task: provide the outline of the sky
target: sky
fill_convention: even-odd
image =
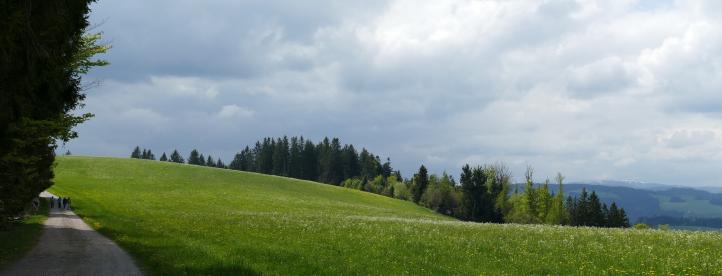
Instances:
[[[194,148],[229,162],[237,151],[265,136],[302,136],[317,141],[328,135],[390,159],[393,166],[409,177],[422,163],[432,172],[458,174],[463,164],[480,165],[503,161],[519,180],[529,164],[540,181],[561,171],[569,181],[627,180],[698,186],[722,186],[722,14],[722,1],[662,1],[658,0],[572,1],[415,1],[411,0],[367,1],[137,1],[100,1],[92,5],[91,24],[113,48],[103,56],[111,65],[93,70],[84,80],[100,82],[86,91],[85,107],[75,112],[94,112],[95,118],[75,128],[81,136],[58,149],[84,155],[128,156],[135,145],[152,149],[156,156],[177,149],[185,155]]]

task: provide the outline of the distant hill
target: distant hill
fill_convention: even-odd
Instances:
[[[605,181],[592,183],[575,183],[565,184],[565,191],[566,195],[578,196],[584,187],[589,191],[595,190],[604,203],[610,204],[613,200],[626,210],[631,222],[641,221],[655,224],[669,224],[675,226],[696,226],[711,227],[710,223],[716,228],[722,228],[722,194],[706,191],[696,188],[683,187],[661,184],[618,181]],[[557,190],[557,185],[549,185],[553,192]]]

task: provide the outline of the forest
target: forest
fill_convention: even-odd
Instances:
[[[585,190],[577,197],[564,196],[564,177],[560,172],[555,176],[556,191],[551,191],[549,178],[542,183],[534,182],[534,169],[528,166],[525,172],[523,189],[511,183],[512,171],[502,163],[498,163],[472,167],[468,164],[462,167],[458,183],[451,175],[445,172],[440,175],[430,174],[423,164],[412,177],[404,179],[400,171],[393,169],[389,157],[384,161],[363,147],[359,153],[352,144],[342,144],[338,138],[326,138],[317,143],[303,137],[266,137],[251,146],[247,146],[237,153],[227,166],[222,160],[192,149],[186,160],[176,149],[169,155],[163,152],[159,161],[182,163],[282,176],[319,182],[368,192],[413,202],[443,214],[467,221],[499,223],[543,224],[600,227],[629,227],[629,220],[624,209],[613,202],[608,206],[600,200],[595,191],[590,193]],[[138,146],[131,152],[131,158],[155,160],[155,154],[149,149],[142,149]]]

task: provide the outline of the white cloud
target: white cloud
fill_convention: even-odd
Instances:
[[[217,118],[218,117],[222,119],[237,118],[246,118],[251,117],[256,113],[252,110],[233,104],[234,105],[224,105],[221,109],[217,114]]]
[[[407,175],[427,161],[431,171],[456,173],[462,163],[505,161],[520,173],[527,164],[535,166],[541,178],[561,170],[570,180],[612,178],[690,184],[720,185],[722,157],[722,106],[722,22],[719,1],[589,0],[565,1],[430,1],[391,0],[355,3],[318,1],[311,4],[266,1],[258,4],[224,0],[211,3],[157,1],[152,5],[137,1],[97,2],[92,18],[115,46],[107,56],[112,65],[96,71],[94,76],[106,79],[103,86],[88,93],[87,109],[99,116],[81,127],[81,138],[71,144],[85,151],[111,155],[104,148],[130,148],[138,143],[138,135],[111,135],[113,128],[142,134],[142,139],[154,147],[209,148],[215,156],[230,157],[236,150],[266,135],[302,135],[316,139],[331,135],[390,158]]]

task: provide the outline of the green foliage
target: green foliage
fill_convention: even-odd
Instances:
[[[199,151],[195,149],[193,149],[189,155],[188,160],[188,164],[196,165],[200,165],[201,163],[201,159]]]
[[[414,175],[413,179],[413,183],[411,188],[412,198],[413,202],[417,203],[419,202],[429,183],[428,170],[422,165],[419,169],[418,173]]]
[[[91,114],[74,115],[77,107],[81,106],[85,96],[82,92],[81,77],[91,67],[108,63],[89,59],[107,50],[107,46],[97,46],[99,34],[82,36],[88,24],[87,19],[89,0],[72,0],[59,2],[17,1],[0,1],[0,16],[2,23],[0,30],[0,95],[0,227],[16,218],[31,199],[52,185],[54,153],[58,141],[66,142],[78,135],[71,128],[91,118]]]
[[[347,179],[340,184],[340,186],[352,189],[358,190],[362,190],[364,186],[364,182],[361,179],[357,178],[350,178],[348,179]]]
[[[139,146],[136,146],[132,152],[130,158],[140,159],[142,154],[140,149]]]
[[[170,156],[169,162],[179,163],[185,163],[185,161],[182,156],[181,156],[177,150],[174,150]]]
[[[634,225],[633,228],[639,230],[643,230],[650,229],[650,227],[646,224],[642,223],[638,223]]]
[[[429,178],[429,183],[427,188],[421,198],[419,204],[435,211],[439,213],[452,216],[459,213],[459,209],[461,197],[455,186],[453,179],[445,173],[440,178],[435,175],[431,175]]]
[[[549,190],[549,180],[547,179],[544,184],[540,188],[535,190],[535,197],[537,200],[537,214],[536,214],[538,221],[545,222],[552,206],[552,198],[551,194]]]
[[[306,181],[250,173],[133,159],[62,157],[58,160],[56,185],[51,189],[56,195],[72,197],[76,210],[90,225],[116,241],[151,275],[234,275],[251,273],[277,275],[570,275],[666,274],[722,275],[722,235],[714,232],[661,231],[507,224],[485,224],[460,222],[407,202],[368,193]]]
[[[567,216],[567,212],[564,205],[564,192],[563,185],[564,177],[561,173],[557,173],[557,175],[555,179],[558,186],[558,190],[553,199],[548,213],[545,220],[545,224],[553,224],[560,225],[567,224],[568,219]]]
[[[393,197],[397,199],[406,200],[410,200],[412,199],[412,195],[410,190],[407,184],[403,182],[393,182],[390,187],[393,187]]]
[[[352,178],[358,178],[364,181],[364,186],[380,174],[385,180],[391,173],[392,169],[389,160],[382,166],[378,157],[363,149],[359,155],[353,145],[342,145],[338,138],[325,138],[317,144],[302,137],[265,138],[261,141],[256,142],[253,148],[248,146],[235,155],[228,167],[235,170],[248,171],[277,175],[316,181],[341,186],[343,181]]]
[[[662,224],[658,225],[657,229],[663,231],[668,231],[670,230],[670,226],[667,224]]]

